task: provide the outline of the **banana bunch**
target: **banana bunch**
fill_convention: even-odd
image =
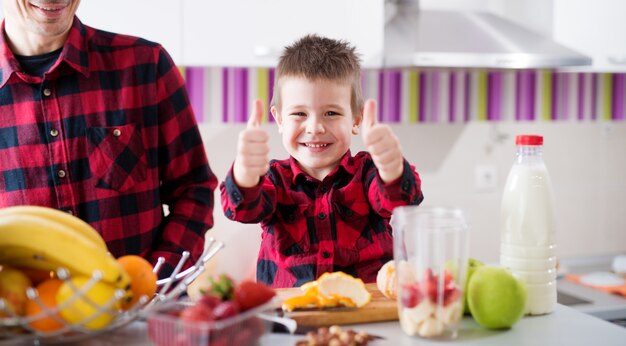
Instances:
[[[130,288],[130,278],[117,261],[108,251],[105,243],[97,231],[88,224],[80,219],[67,213],[51,208],[36,206],[17,206],[0,209],[0,264],[13,265],[54,271],[61,267],[69,270],[71,276],[81,276],[90,277],[96,271],[100,271],[102,275],[101,281],[128,292]]]

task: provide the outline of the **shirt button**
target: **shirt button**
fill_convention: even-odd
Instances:
[[[116,128],[116,129],[113,130],[113,136],[118,137],[121,135],[121,130],[120,130]]]
[[[66,172],[63,170],[59,170],[57,174],[58,174],[58,177],[63,178],[66,176]]]
[[[324,193],[326,193],[328,191],[328,187],[324,185],[325,186],[322,186],[320,190]]]
[[[322,253],[322,257],[326,259],[327,259],[331,256],[329,252],[325,251],[323,252]]]
[[[318,214],[318,218],[321,220],[325,219],[326,218],[326,214],[322,212]]]
[[[50,134],[53,138],[54,137],[58,136],[59,132],[57,129],[52,129],[50,130]]]
[[[402,188],[405,192],[409,190],[410,188],[410,183],[408,181],[404,181],[401,186],[402,186]]]
[[[51,95],[51,90],[49,88],[45,88],[43,91],[43,95],[46,96],[46,97]]]

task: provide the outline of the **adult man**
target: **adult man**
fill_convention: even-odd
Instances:
[[[134,37],[109,33],[83,25],[74,14],[81,0],[3,0],[5,18],[0,39],[0,207],[25,204],[50,206],[72,213],[87,221],[101,233],[112,255],[138,254],[154,262],[161,255],[167,261],[161,276],[169,274],[185,249],[190,251],[194,262],[203,251],[205,231],[213,225],[213,194],[217,181],[210,169],[181,75],[166,52],[160,45]],[[168,205],[170,213],[164,218],[162,204]]]

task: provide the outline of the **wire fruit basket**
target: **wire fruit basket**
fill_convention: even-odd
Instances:
[[[34,345],[67,343],[83,340],[121,328],[137,320],[144,319],[156,311],[161,309],[168,304],[172,304],[205,269],[204,264],[217,254],[224,246],[223,242],[210,238],[200,259],[186,270],[182,270],[190,255],[187,251],[183,252],[179,261],[170,276],[157,281],[157,291],[152,297],[142,296],[133,307],[125,311],[115,309],[117,302],[124,298],[126,294],[124,290],[118,289],[111,298],[103,304],[94,302],[86,293],[102,280],[102,274],[98,271],[94,272],[87,282],[79,288],[71,282],[69,272],[63,268],[59,268],[56,273],[59,279],[69,284],[73,291],[72,297],[55,308],[48,308],[40,298],[36,288],[27,288],[27,296],[41,308],[41,313],[31,316],[16,316],[4,300],[0,298],[0,313],[7,317],[0,318],[0,345],[12,345],[30,343]],[[58,313],[79,300],[91,306],[94,312],[84,319],[73,323],[67,323]],[[48,332],[43,332],[35,329],[30,325],[45,319],[51,319],[62,325],[58,329]],[[100,329],[95,330],[86,326],[94,321],[108,314],[112,321]],[[158,274],[164,262],[164,258],[160,257],[152,270]]]

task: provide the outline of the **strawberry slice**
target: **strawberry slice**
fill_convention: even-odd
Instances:
[[[400,300],[403,306],[408,308],[412,308],[418,305],[423,299],[423,295],[420,291],[419,286],[415,283],[410,284],[405,284],[401,286],[400,296]]]

